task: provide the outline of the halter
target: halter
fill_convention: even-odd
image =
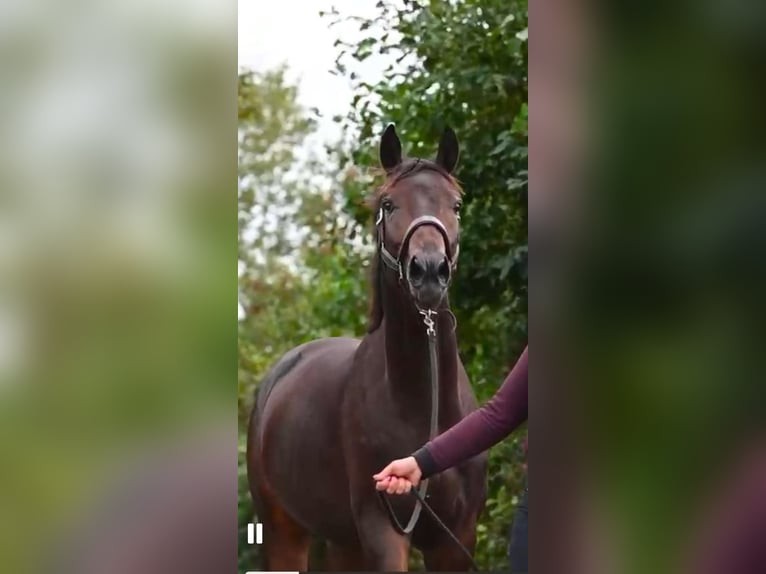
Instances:
[[[456,245],[454,255],[451,251],[449,237],[445,227],[439,219],[433,216],[427,215],[419,217],[412,221],[406,231],[397,255],[393,256],[388,250],[385,245],[385,218],[382,206],[378,212],[376,223],[378,230],[378,246],[380,255],[382,260],[386,266],[397,273],[400,281],[404,278],[404,270],[403,259],[408,250],[411,237],[418,228],[428,225],[435,227],[442,236],[445,246],[446,256],[452,272],[456,269],[459,252],[459,241]]]

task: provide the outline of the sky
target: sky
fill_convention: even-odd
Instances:
[[[329,28],[329,18],[320,18],[319,11],[329,11],[333,6],[343,15],[371,16],[376,13],[375,0],[238,0],[238,66],[260,70],[272,68],[284,63],[288,65],[288,77],[299,83],[299,99],[306,108],[317,107],[322,115],[314,141],[325,141],[334,139],[339,135],[337,126],[331,121],[333,115],[347,113],[353,93],[347,79],[330,74],[339,51],[333,44],[339,36],[347,40],[354,38],[356,31],[353,26],[341,25]],[[385,62],[370,58],[358,72],[366,79],[373,79],[381,73]]]

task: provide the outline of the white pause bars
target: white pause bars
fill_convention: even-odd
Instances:
[[[261,523],[251,523],[247,525],[247,543],[253,545],[251,544],[261,545],[263,542],[263,528]]]

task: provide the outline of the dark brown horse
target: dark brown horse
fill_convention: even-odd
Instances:
[[[381,137],[380,156],[387,178],[374,197],[378,249],[373,262],[373,289],[370,326],[364,339],[330,338],[305,343],[284,355],[262,382],[250,424],[247,455],[249,482],[258,519],[262,522],[266,569],[307,571],[311,536],[327,540],[327,570],[407,571],[410,544],[421,550],[428,570],[468,570],[470,561],[425,512],[409,537],[399,533],[377,494],[372,476],[393,459],[410,454],[428,440],[431,405],[428,340],[420,309],[435,309],[439,393],[438,431],[443,432],[476,408],[476,402],[458,354],[454,323],[446,293],[458,255],[460,188],[451,174],[458,160],[458,141],[451,128],[444,131],[436,160],[402,159],[401,144],[392,124]],[[482,455],[434,477],[429,484],[428,502],[463,545],[473,552],[476,524],[486,499],[486,456]],[[405,525],[416,502],[409,496],[389,497],[398,520]]]

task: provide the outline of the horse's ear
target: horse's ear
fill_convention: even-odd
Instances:
[[[452,128],[446,127],[442,134],[436,159],[436,163],[445,169],[448,173],[452,173],[456,166],[459,158],[460,151],[457,136]]]
[[[396,132],[394,124],[392,123],[387,126],[384,132],[381,139],[379,151],[381,166],[388,172],[397,167],[402,162],[402,150],[401,143]]]

